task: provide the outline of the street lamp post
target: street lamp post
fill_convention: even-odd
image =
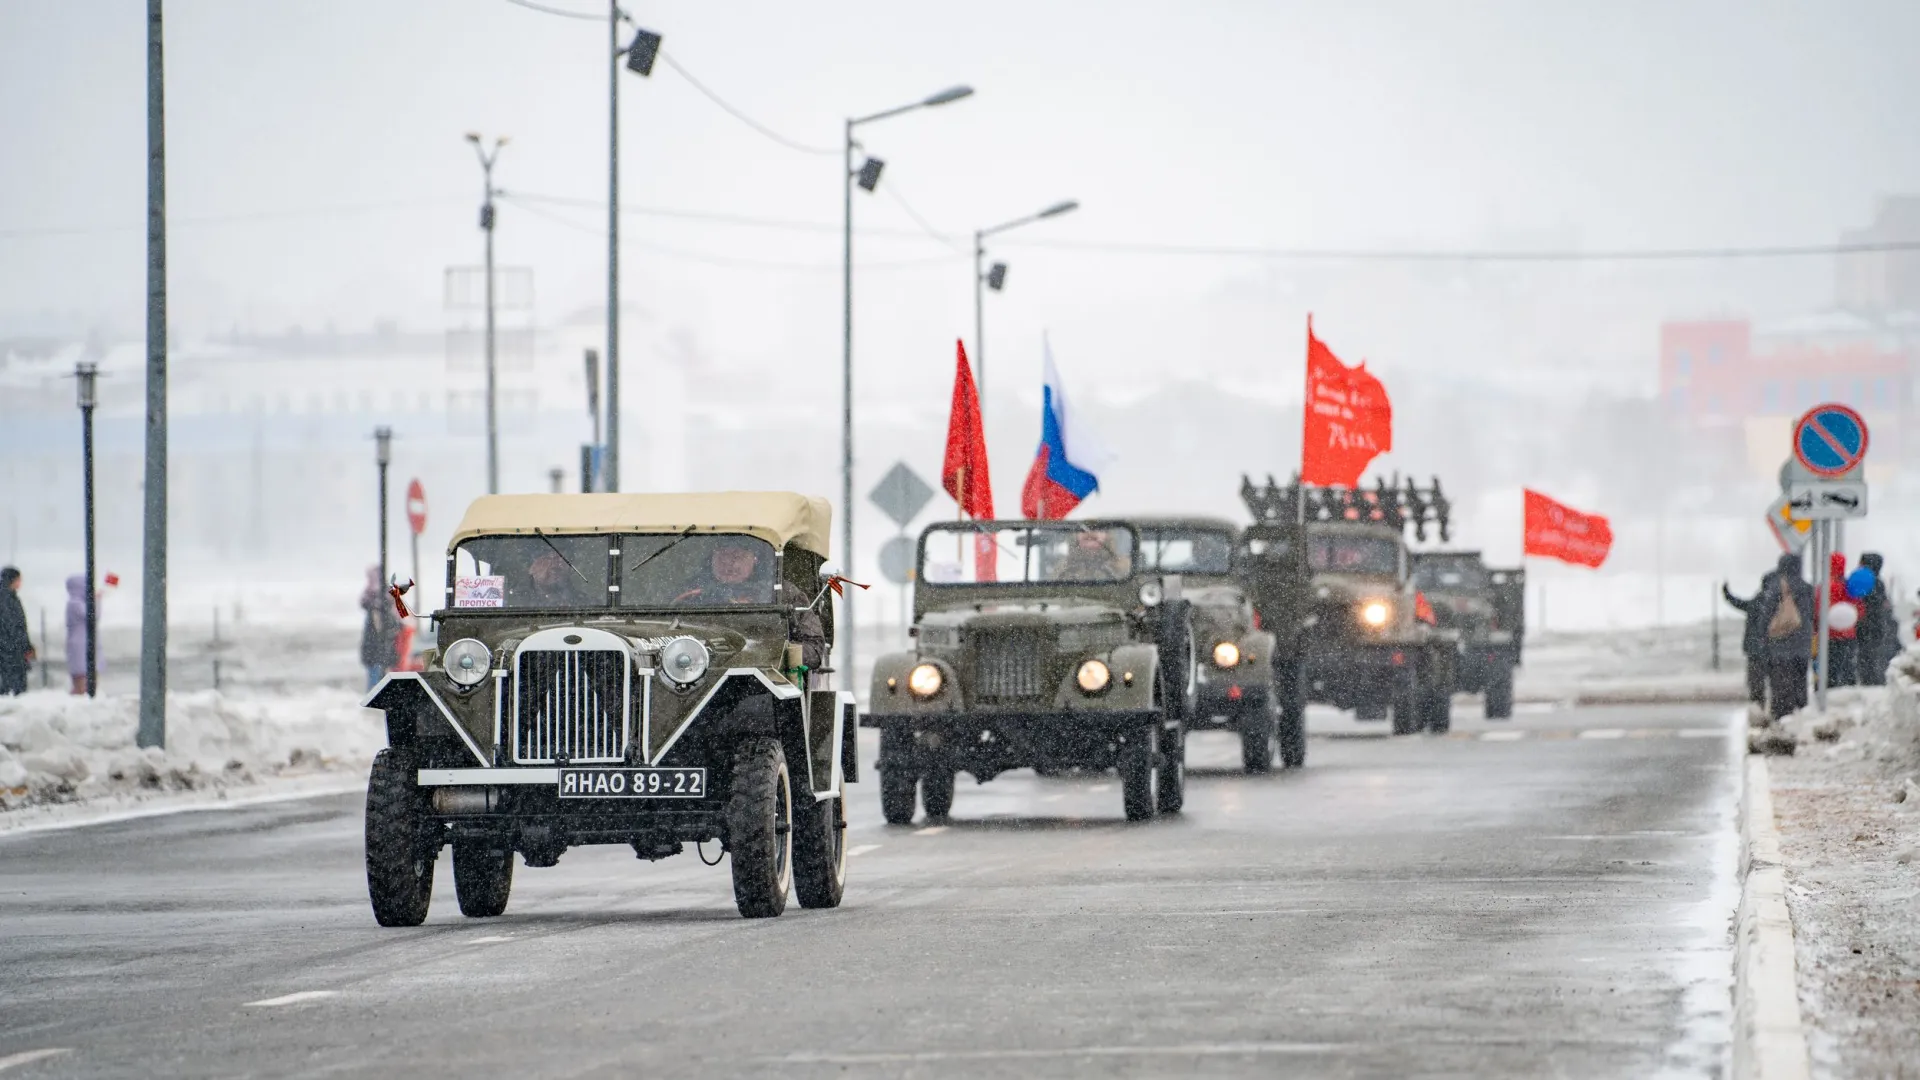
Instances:
[[[381,425],[374,430],[378,479],[379,578],[379,587],[384,590],[389,583],[388,530],[388,469],[391,458],[392,429]]]
[[[608,271],[606,391],[607,395],[606,445],[601,490],[612,492],[620,491],[619,300],[619,149],[618,88],[623,56],[628,70],[649,78],[663,39],[660,34],[638,28],[631,43],[623,49],[619,43],[619,22],[626,17],[617,0],[609,0],[610,79],[609,84],[609,126]]]
[[[984,263],[985,254],[984,241],[987,237],[1038,221],[1070,212],[1078,208],[1077,201],[1067,200],[1055,204],[1037,213],[995,226],[976,230],[974,237],[974,265],[976,324],[975,347],[973,356],[975,381],[983,415],[986,401],[984,328],[983,323],[984,291],[989,288],[997,292],[1003,290],[1007,269],[1005,262],[997,262],[988,267]]]
[[[497,137],[489,150],[480,134],[469,132],[465,137],[473,145],[483,171],[485,189],[479,224],[485,234],[485,336],[484,347],[486,387],[487,469],[488,494],[499,493],[497,407],[496,327],[494,254],[495,196],[498,192],[491,181],[492,170],[500,150],[509,140],[505,137]]]
[[[972,87],[959,84],[919,101],[861,117],[848,118],[845,123],[843,170],[843,368],[842,477],[840,511],[842,519],[842,561],[848,573],[854,572],[854,535],[852,305],[852,191],[855,184],[869,193],[877,187],[885,162],[869,156],[855,170],[854,151],[861,148],[854,135],[858,126],[915,110],[947,104],[972,95]],[[852,686],[856,653],[852,595],[841,596],[841,609],[844,625],[836,635],[836,669],[844,669],[847,685]]]
[[[85,686],[87,697],[97,696],[97,621],[96,570],[93,413],[97,404],[96,388],[97,364],[82,362],[75,367],[77,402],[82,421],[83,467],[83,536],[86,585],[85,600]]]

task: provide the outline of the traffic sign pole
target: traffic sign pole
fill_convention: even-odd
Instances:
[[[1827,699],[1829,650],[1829,610],[1831,603],[1826,583],[1828,575],[1827,566],[1831,549],[1833,522],[1819,521],[1814,524],[1816,555],[1812,576],[1817,613],[1817,653],[1815,677],[1815,704],[1818,711],[1825,712]]]

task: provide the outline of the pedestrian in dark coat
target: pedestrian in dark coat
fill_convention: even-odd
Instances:
[[[0,695],[16,695],[26,692],[28,669],[38,657],[30,637],[25,611],[18,597],[18,591],[21,586],[21,573],[16,567],[0,567]]]
[[[1767,663],[1765,622],[1760,613],[1769,575],[1762,579],[1760,589],[1752,598],[1742,599],[1732,594],[1727,584],[1723,583],[1723,596],[1728,603],[1744,614],[1744,623],[1741,647],[1745,659],[1747,687],[1750,701],[1759,704],[1765,704]]]
[[[1900,650],[1899,626],[1884,579],[1882,555],[1870,552],[1861,554],[1859,566],[1873,571],[1875,578],[1874,588],[1862,601],[1864,613],[1858,633],[1860,682],[1864,685],[1885,685],[1888,665]]]
[[[1808,698],[1808,670],[1813,644],[1817,602],[1815,588],[1801,577],[1799,558],[1793,555],[1783,555],[1762,593],[1764,622],[1766,631],[1771,714],[1777,719],[1804,708]]]
[[[368,568],[366,587],[360,598],[360,605],[365,613],[360,654],[367,673],[367,686],[369,690],[396,665],[398,618],[391,599],[380,580],[379,566]]]

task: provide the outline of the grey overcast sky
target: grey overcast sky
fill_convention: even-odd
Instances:
[[[635,1],[632,13],[704,84],[790,139],[836,148],[843,116],[886,108],[962,81],[979,89],[971,100],[873,125],[862,137],[889,164],[881,195],[857,194],[860,270],[857,287],[864,392],[908,401],[944,393],[955,336],[973,336],[969,260],[916,230],[889,188],[945,232],[962,233],[1072,197],[1082,210],[1007,237],[1008,290],[989,300],[990,371],[1037,398],[1039,335],[1049,329],[1069,379],[1119,397],[1179,377],[1236,377],[1253,393],[1297,387],[1305,311],[1351,360],[1366,356],[1384,371],[1642,372],[1661,315],[1790,313],[1827,302],[1830,259],[1770,267],[1437,269],[1126,255],[1040,246],[1047,241],[1134,241],[1322,247],[1611,247],[1825,243],[1868,218],[1877,195],[1920,190],[1918,4],[1698,2],[1050,2],[999,0],[954,4]],[[511,193],[605,198],[605,23],[548,16],[499,0],[172,0],[166,11],[174,319],[185,337],[232,328],[365,327],[380,319],[436,329],[444,267],[477,261],[479,172],[462,132],[509,133],[496,178]],[[136,0],[0,0],[0,329],[101,322],[137,335],[142,288],[144,5]],[[834,230],[768,230],[635,214],[627,219],[626,300],[645,311],[636,333],[677,334],[713,368],[831,379],[838,357],[838,237]],[[624,199],[631,206],[837,223],[838,159],[786,150],[726,115],[667,66],[622,83]],[[501,209],[500,260],[535,270],[540,319],[552,323],[603,301],[604,213],[589,206],[507,204]],[[544,0],[577,11],[604,10],[590,0]]]

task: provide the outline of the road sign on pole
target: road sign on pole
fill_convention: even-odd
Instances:
[[[418,478],[411,479],[406,491],[406,510],[411,531],[416,536],[423,532],[427,521],[427,504],[423,486]]]
[[[1842,477],[1860,465],[1867,451],[1869,441],[1868,426],[1858,413],[1843,405],[1830,403],[1814,406],[1797,421],[1793,435],[1793,451],[1796,462],[1820,478],[1831,479]]]
[[[1786,499],[1794,517],[1814,521],[1866,518],[1868,510],[1868,485],[1862,480],[1838,480],[1795,483],[1787,492]]]
[[[1772,502],[1768,508],[1765,517],[1766,524],[1784,552],[1797,556],[1801,554],[1808,545],[1812,528],[1812,521],[1795,513],[1789,503],[1787,496],[1783,494]]]
[[[903,462],[897,462],[869,493],[869,501],[884,512],[904,531],[932,497],[934,490]]]
[[[879,563],[883,577],[890,582],[903,585],[912,579],[917,548],[913,537],[901,535],[889,539],[879,550]]]

